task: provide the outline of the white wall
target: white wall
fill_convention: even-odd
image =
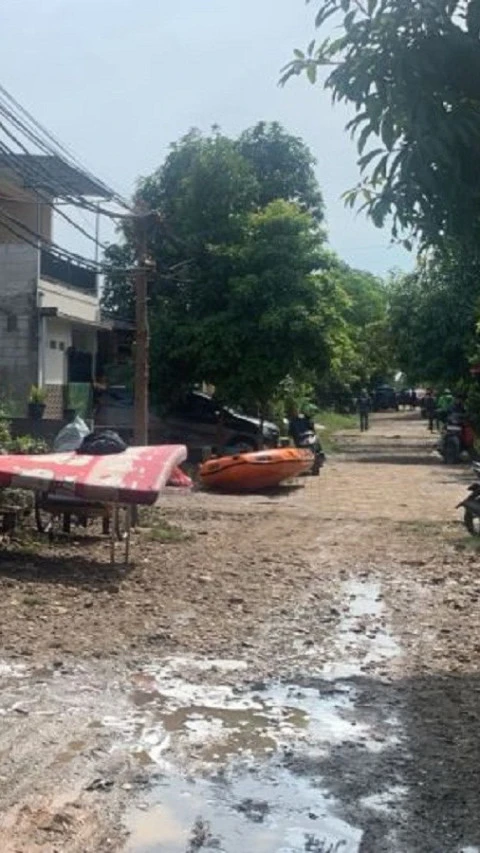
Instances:
[[[66,383],[67,379],[67,355],[68,349],[72,344],[72,324],[65,320],[50,317],[46,319],[45,357],[44,366],[45,370],[44,381],[46,385],[62,385]]]
[[[95,296],[91,296],[75,289],[62,285],[40,280],[39,285],[40,305],[44,308],[55,308],[61,313],[85,322],[89,322],[94,323],[99,321],[100,310],[99,309],[99,299]]]

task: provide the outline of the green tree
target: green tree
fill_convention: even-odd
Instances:
[[[354,269],[342,264],[340,270],[342,286],[347,296],[348,300],[344,315],[349,331],[354,356],[350,380],[358,391],[359,386],[370,386],[390,379],[394,369],[394,359],[387,328],[387,291],[382,280],[370,273]]]
[[[480,293],[480,268],[473,269],[470,261],[466,261],[459,254],[431,253],[430,257],[422,259],[414,273],[394,276],[389,285],[389,328],[398,366],[408,377],[411,382],[432,382],[436,384],[454,385],[468,377],[470,361],[475,352],[477,337],[477,322]]]
[[[336,313],[326,298],[328,289],[320,274],[325,236],[318,224],[323,215],[321,195],[313,175],[312,158],[305,146],[277,125],[261,125],[233,141],[216,131],[207,137],[193,130],[171,149],[163,165],[154,174],[138,182],[137,199],[160,214],[160,224],[149,236],[149,250],[157,265],[150,286],[151,358],[152,390],[159,401],[168,401],[196,382],[211,381],[226,399],[264,406],[273,387],[289,372],[296,374],[324,370]],[[133,258],[133,236],[126,227],[122,244],[110,248],[106,259],[113,265],[105,283],[103,303],[112,312],[133,311],[132,285],[120,268]],[[272,168],[267,168],[269,147],[272,151]],[[275,191],[285,194],[281,199],[270,198]]]
[[[476,256],[480,227],[480,0],[316,0],[316,25],[319,30],[328,30],[326,39],[319,44],[312,41],[305,52],[296,49],[294,59],[284,70],[283,81],[292,75],[306,72],[311,82],[316,82],[318,69],[328,68],[324,86],[332,91],[334,100],[351,104],[357,113],[347,127],[357,139],[360,168],[364,176],[359,186],[346,196],[351,205],[359,198],[377,226],[383,226],[392,215],[394,236],[407,233],[420,237],[424,244],[443,245],[445,237],[457,239]],[[333,36],[329,35],[332,23],[336,25]]]
[[[382,280],[371,273],[351,268],[346,264],[339,262],[339,274],[341,278],[342,286],[348,298],[348,302],[345,309],[345,318],[349,324],[359,329],[367,327],[371,324],[380,321],[385,317],[387,301],[387,292]]]
[[[323,405],[332,405],[341,409],[350,404],[353,396],[357,394],[361,387],[372,385],[379,381],[385,381],[391,377],[395,368],[395,357],[391,346],[387,323],[387,291],[383,281],[370,273],[351,268],[332,255],[328,276],[335,281],[337,308],[342,321],[341,334],[338,338],[328,370],[317,384],[318,402]]]
[[[236,142],[217,131],[210,136],[203,136],[198,130],[194,129],[172,145],[165,161],[152,175],[139,181],[137,196],[148,208],[159,210],[178,250],[182,250],[201,251],[206,245],[234,238],[243,214],[255,206],[259,193],[258,182],[249,162],[243,157]]]
[[[102,294],[102,309],[108,315],[123,320],[130,321],[134,319],[135,314],[134,295],[131,278],[125,271],[133,269],[135,262],[135,252],[132,242],[125,242],[120,244],[113,244],[107,248],[105,260],[108,268],[108,272]]]
[[[256,177],[258,186],[257,205],[262,208],[275,199],[282,199],[296,203],[313,217],[318,224],[322,222],[324,217],[324,204],[314,170],[315,160],[310,150],[302,140],[290,134],[277,122],[270,123],[260,122],[255,126],[242,133],[237,143],[238,149],[243,157],[250,165]]]
[[[337,320],[330,301],[331,289],[324,285],[318,271],[324,262],[311,216],[300,211],[296,205],[281,199],[248,216],[244,238],[240,244],[226,249],[232,259],[233,274],[228,279],[223,311],[205,317],[201,333],[205,378],[215,384],[220,395],[225,399],[255,406],[263,413],[280,382],[288,375],[299,381],[321,373],[327,368],[331,355],[332,330]]]

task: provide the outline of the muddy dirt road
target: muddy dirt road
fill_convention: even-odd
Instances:
[[[476,853],[480,848],[480,559],[454,508],[469,481],[468,468],[445,468],[432,452],[432,441],[418,415],[377,416],[369,434],[345,433],[322,475],[271,496],[167,495],[134,544],[135,564],[127,570],[109,568],[106,544],[85,536],[57,544],[55,551],[27,535],[3,554],[0,563],[0,755],[0,850],[5,853],[194,853],[200,851],[279,853]]]

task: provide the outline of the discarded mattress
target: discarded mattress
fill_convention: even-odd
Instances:
[[[0,487],[12,487],[46,492],[61,491],[62,495],[109,503],[151,505],[156,502],[161,491],[168,485],[189,486],[192,482],[178,467],[187,457],[187,448],[182,445],[162,445],[157,446],[129,447],[122,453],[100,456],[69,452],[40,455],[0,455]]]

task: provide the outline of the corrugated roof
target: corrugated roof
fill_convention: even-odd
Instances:
[[[107,199],[111,198],[111,191],[103,184],[55,155],[17,154],[0,155],[0,170],[8,172],[10,181],[23,187],[46,191],[55,198],[76,197],[87,197]]]

